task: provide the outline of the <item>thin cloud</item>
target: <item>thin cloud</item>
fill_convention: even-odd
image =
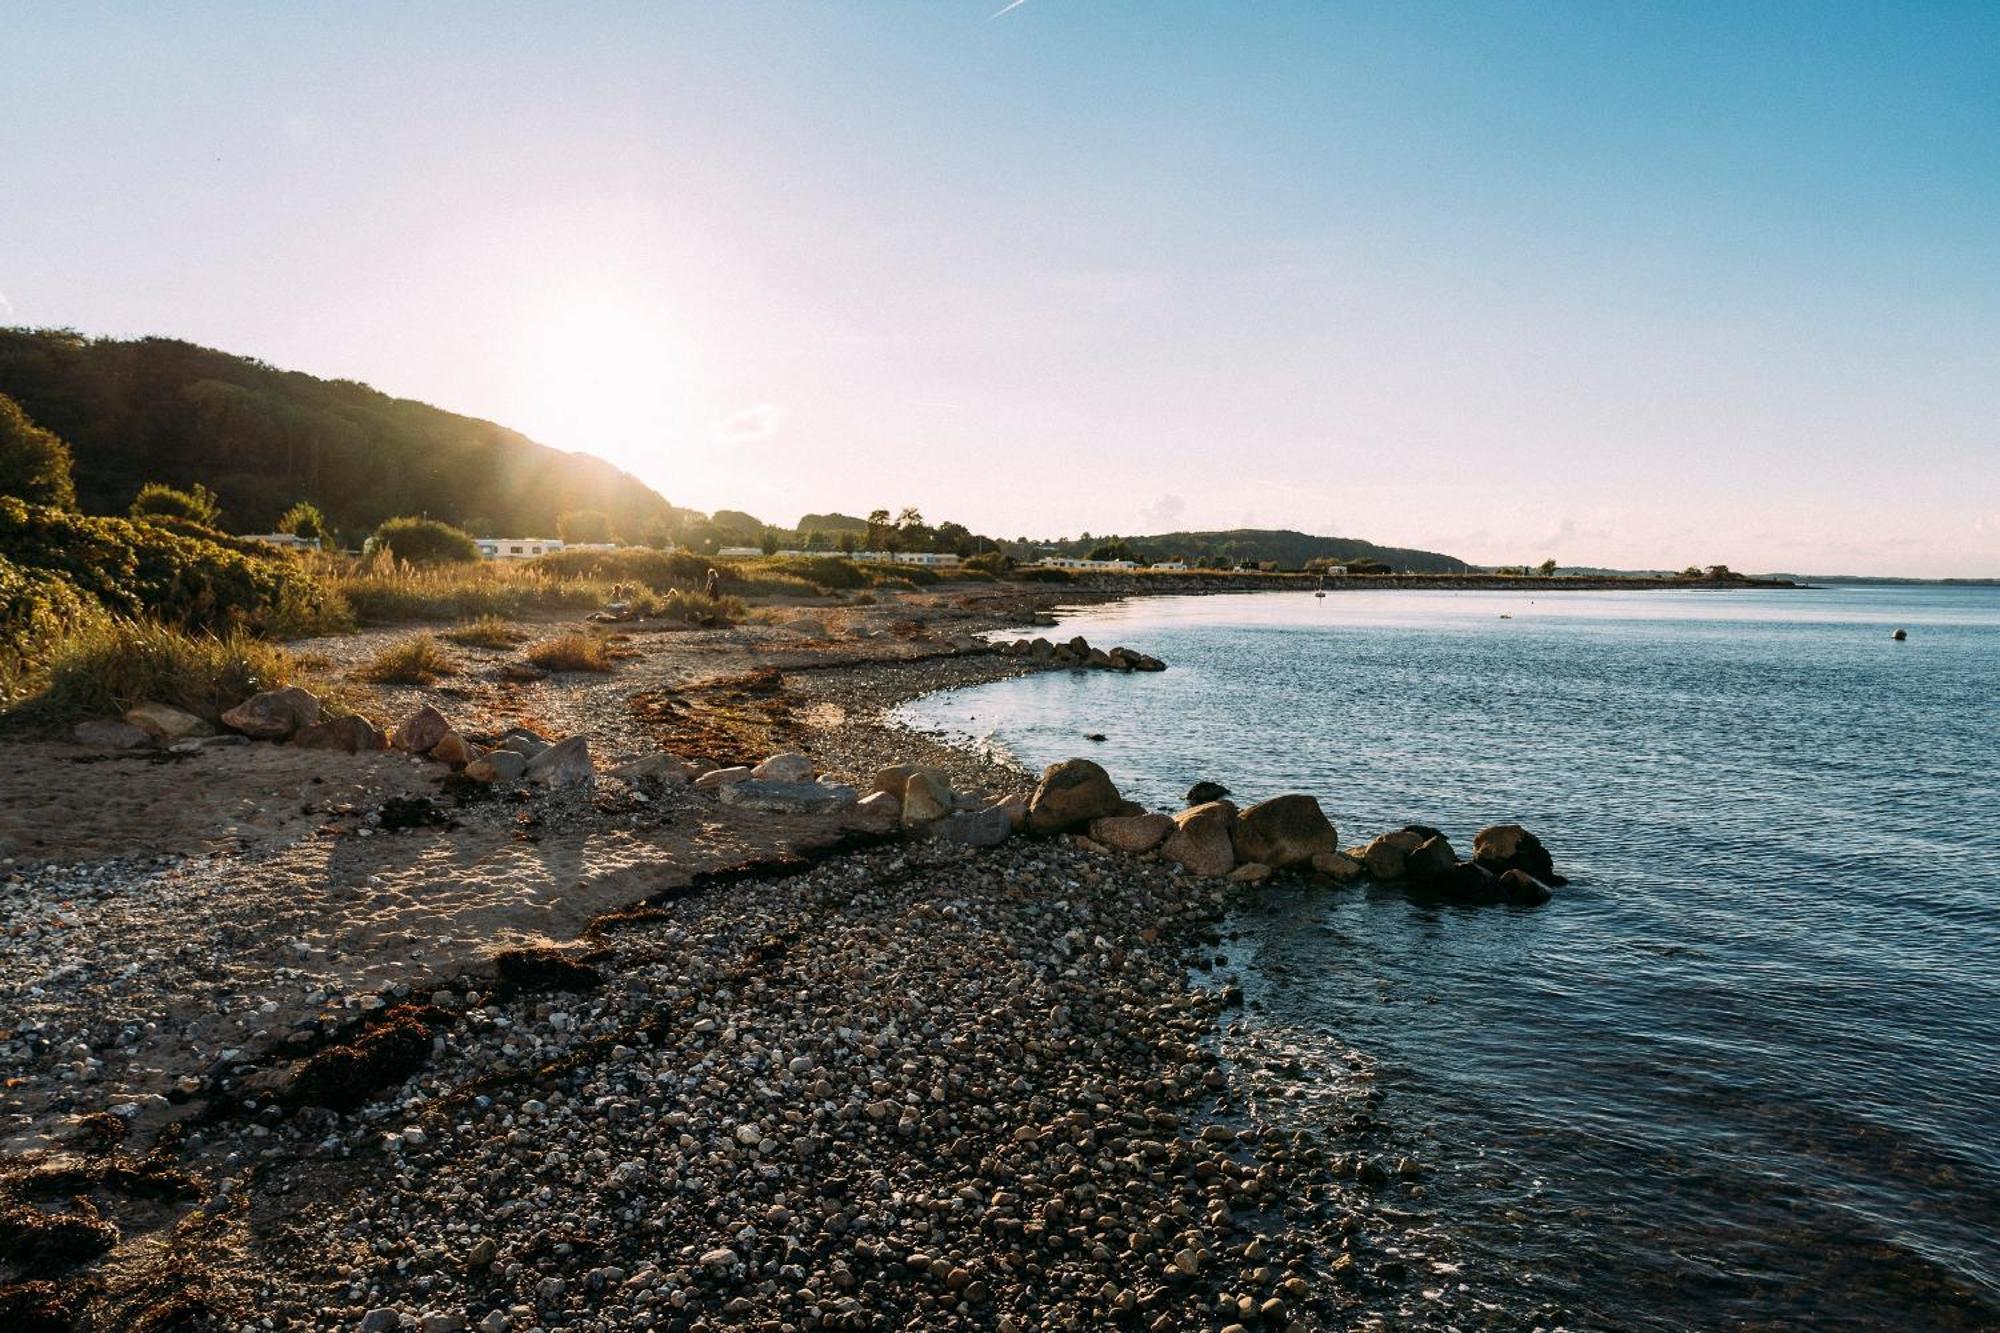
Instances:
[[[1027,0],[1012,0],[1003,7],[988,17],[988,22],[996,20],[1025,4]]]
[[[732,414],[718,424],[716,432],[717,441],[725,444],[736,445],[762,442],[776,435],[782,424],[785,415],[782,408],[774,404],[764,403]]]

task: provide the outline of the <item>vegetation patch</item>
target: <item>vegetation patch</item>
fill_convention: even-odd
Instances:
[[[465,622],[443,633],[443,637],[461,646],[500,649],[514,646],[528,639],[528,633],[502,617],[488,614]]]
[[[491,562],[474,565],[416,566],[382,553],[326,575],[327,591],[337,595],[359,622],[372,624],[430,620],[476,620],[484,617],[515,618],[535,611],[576,611],[600,607],[610,600],[611,584],[555,574],[535,568]]]
[[[527,650],[527,657],[534,665],[550,671],[580,671],[610,673],[615,667],[606,641],[600,636],[579,632],[566,634],[534,644]]]
[[[442,1012],[426,1006],[401,1005],[386,1011],[379,1022],[349,1042],[326,1047],[301,1064],[286,1088],[285,1099],[294,1106],[321,1106],[341,1112],[356,1110],[378,1091],[399,1082],[421,1069],[429,1058],[434,1031],[443,1017]]]
[[[289,684],[298,673],[297,659],[281,647],[237,628],[221,634],[186,630],[148,620],[105,619],[84,625],[61,642],[40,676],[40,687],[17,706],[22,716],[53,721],[120,714],[146,700],[165,703],[210,720],[259,691]]]
[[[80,1326],[84,1310],[98,1286],[92,1282],[36,1280],[0,1285],[0,1327],[15,1333],[69,1333]]]
[[[365,679],[381,684],[430,685],[441,677],[457,673],[457,664],[429,633],[420,633],[387,646],[373,656],[357,673]]]
[[[603,979],[595,969],[554,948],[526,948],[503,951],[494,957],[498,981],[516,993],[548,991],[581,991],[595,989]]]

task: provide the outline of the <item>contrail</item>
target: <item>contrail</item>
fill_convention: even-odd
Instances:
[[[1011,0],[1004,7],[989,16],[988,22],[994,21],[1024,4],[1027,0]]]

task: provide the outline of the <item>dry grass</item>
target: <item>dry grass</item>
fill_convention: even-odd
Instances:
[[[602,637],[585,633],[570,633],[536,643],[528,649],[528,660],[535,665],[549,671],[583,671],[609,673],[615,667],[606,641]]]
[[[600,580],[562,576],[508,562],[419,567],[378,554],[328,573],[322,581],[362,623],[515,618],[532,611],[594,609],[611,600],[611,583]]]
[[[23,715],[53,720],[118,714],[145,701],[162,702],[211,720],[258,691],[289,684],[299,673],[299,661],[283,648],[238,629],[226,633],[190,632],[153,622],[109,618],[81,626],[55,648],[42,675],[40,688],[17,706]]]
[[[443,632],[443,637],[457,645],[493,649],[509,648],[526,641],[529,636],[527,632],[504,618],[493,615],[484,615]]]
[[[459,668],[431,634],[419,633],[384,648],[357,672],[362,678],[380,684],[405,684],[428,685],[443,676],[454,674]]]

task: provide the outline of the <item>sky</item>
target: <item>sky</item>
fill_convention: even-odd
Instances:
[[[677,503],[793,523],[802,512],[907,506],[1001,537],[1275,526],[1445,551],[1478,562],[2000,576],[2000,4],[1281,3],[1071,0],[582,5],[0,4],[0,323],[177,337],[480,416],[623,465]]]

